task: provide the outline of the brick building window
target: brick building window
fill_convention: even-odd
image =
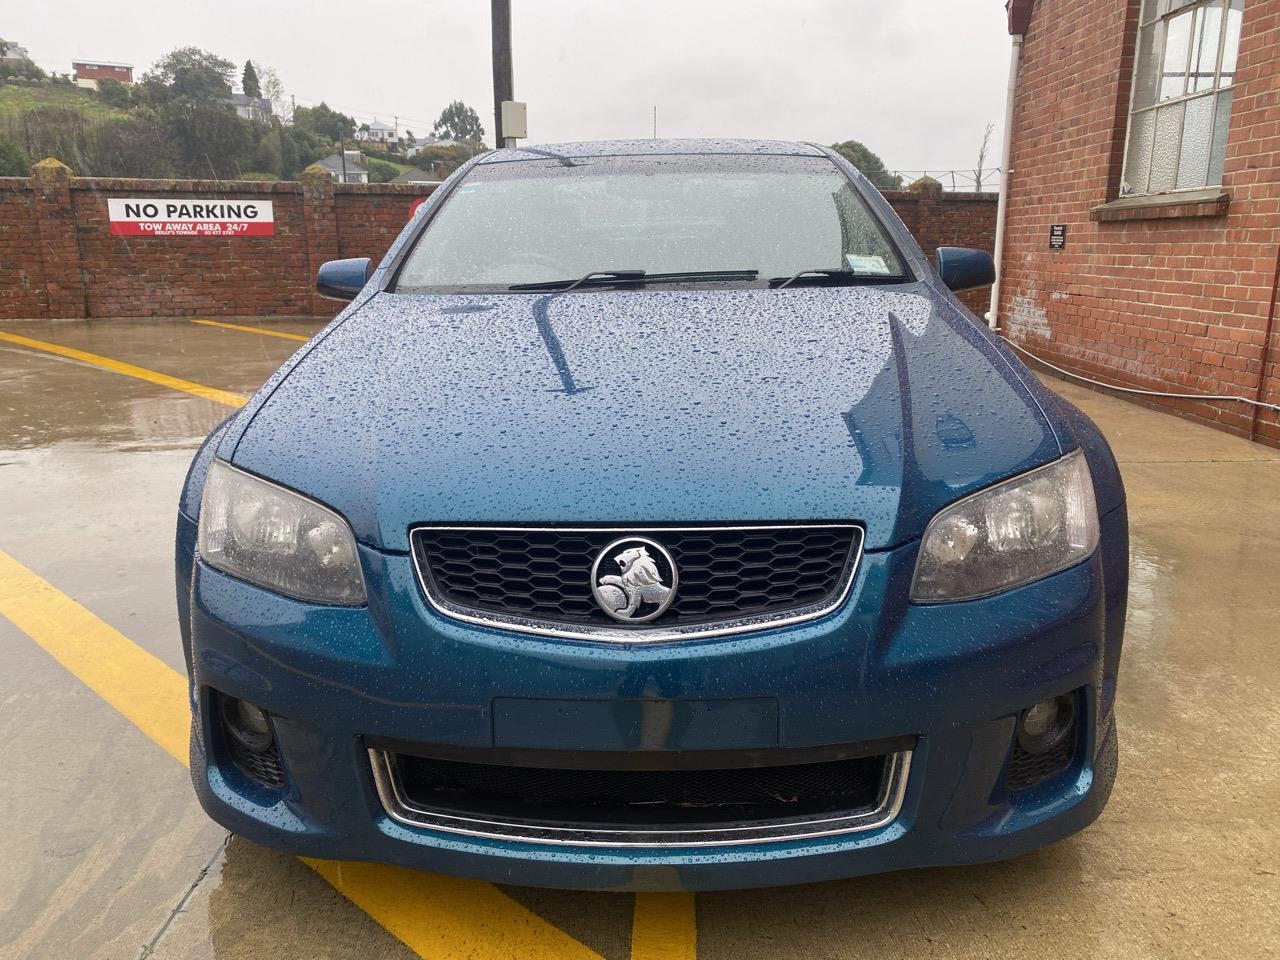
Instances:
[[[1121,196],[1152,194],[1221,184],[1236,68],[1244,0],[1142,0]]]

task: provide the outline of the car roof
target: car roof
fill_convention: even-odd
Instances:
[[[636,139],[632,140],[611,140],[541,144],[499,149],[484,155],[479,162],[488,163],[555,158],[576,158],[635,155],[793,155],[817,157],[824,153],[812,144],[773,140],[727,139]]]

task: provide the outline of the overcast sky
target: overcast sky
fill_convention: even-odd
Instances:
[[[971,168],[987,122],[996,122],[992,153],[998,153],[1009,45],[1001,0],[606,0],[512,0],[516,99],[528,101],[530,142],[651,136],[653,106],[657,104],[659,136],[764,137],[823,141],[861,139],[894,169]],[[478,109],[490,140],[493,126],[488,2],[484,0],[319,0],[291,3],[274,0],[61,0],[57,3],[11,3],[0,20],[0,36],[23,43],[41,67],[69,72],[72,57],[132,62],[136,75],[174,46],[197,45],[241,64],[247,59],[273,66],[300,105],[325,101],[363,120],[400,118],[401,128],[424,134],[447,102],[458,98]]]

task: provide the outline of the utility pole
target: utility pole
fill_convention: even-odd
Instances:
[[[514,138],[503,138],[501,102],[514,100],[513,66],[512,61],[510,0],[491,0],[492,50],[495,137],[495,144],[498,148],[515,145]]]
[[[657,107],[655,104],[653,107],[653,139],[656,139],[657,117]]]

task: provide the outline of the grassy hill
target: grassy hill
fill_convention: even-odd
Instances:
[[[0,87],[0,119],[15,119],[27,111],[45,108],[58,108],[79,110],[90,120],[105,120],[127,116],[126,112],[103,103],[90,91],[67,84],[44,83],[35,85],[6,84]]]

